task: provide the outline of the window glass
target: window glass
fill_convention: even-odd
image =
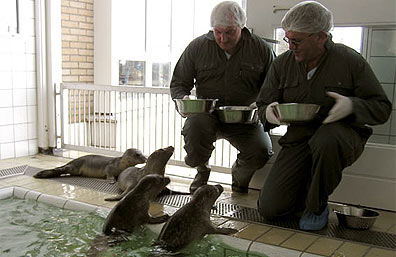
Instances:
[[[19,33],[18,22],[18,9],[19,1],[17,0],[3,0],[1,1],[0,2],[0,34],[6,34],[10,33],[12,34]]]
[[[169,87],[170,81],[170,62],[166,62],[168,63],[153,63],[152,68],[152,86],[155,87]]]
[[[145,62],[143,61],[133,61],[128,60],[124,61],[119,61],[119,84],[122,85],[140,86],[144,86],[145,84]]]

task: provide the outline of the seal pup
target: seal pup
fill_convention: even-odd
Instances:
[[[225,228],[217,227],[210,221],[210,212],[216,200],[221,194],[224,188],[220,185],[203,185],[196,190],[192,196],[191,201],[186,204],[174,213],[168,221],[164,225],[155,244],[157,246],[168,251],[174,252],[183,248],[193,241],[202,238],[207,234],[229,234],[236,233],[237,230],[230,228]]]
[[[151,217],[148,212],[150,206],[150,202],[156,198],[158,194],[170,181],[169,177],[165,177],[157,174],[151,174],[142,178],[134,188],[126,194],[126,196],[113,207],[106,219],[103,228],[103,232],[105,235],[109,235],[114,232],[121,231],[132,233],[134,228],[147,223],[152,224],[162,223],[169,219],[169,215],[166,214],[158,217]]]
[[[47,178],[58,177],[64,174],[69,174],[75,176],[80,176],[97,178],[106,179],[113,183],[115,182],[117,176],[126,168],[140,164],[145,163],[147,159],[139,149],[131,148],[125,151],[121,157],[112,157],[97,155],[89,155],[80,157],[73,160],[62,166],[53,169],[43,170],[32,176],[35,178]]]
[[[174,146],[167,146],[169,147],[158,149],[151,154],[150,154],[144,167],[139,168],[137,167],[130,167],[121,172],[117,180],[118,187],[124,192],[114,197],[105,198],[105,201],[117,201],[121,199],[131,190],[135,187],[142,178],[150,174],[156,174],[164,176],[165,174],[165,168],[167,163],[174,152]],[[180,192],[176,192],[169,189],[166,186],[160,193],[159,195],[174,194],[190,194],[188,193]]]

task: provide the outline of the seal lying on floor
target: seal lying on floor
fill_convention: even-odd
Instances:
[[[133,189],[142,178],[150,174],[158,174],[164,176],[165,172],[165,168],[167,163],[172,155],[174,151],[173,145],[168,147],[159,149],[153,152],[148,158],[146,163],[144,167],[140,168],[136,167],[131,167],[126,169],[118,176],[117,183],[119,187],[123,192],[122,194],[112,197],[106,198],[105,201],[116,201],[122,199],[129,191]],[[172,194],[188,194],[190,193],[176,192],[171,190],[165,187],[159,195]]]
[[[145,163],[147,159],[140,150],[134,148],[130,148],[124,152],[124,154],[120,157],[112,157],[97,155],[89,155],[80,157],[71,161],[63,166],[59,167],[53,169],[43,170],[34,175],[33,177],[38,178],[45,178],[58,177],[64,174],[68,174],[76,176],[80,176],[97,178],[106,179],[111,182],[115,182],[117,176],[124,170],[129,167],[139,164]]]
[[[193,241],[202,238],[207,234],[229,234],[236,233],[237,230],[230,228],[220,228],[215,226],[210,219],[210,212],[216,200],[221,194],[224,188],[220,185],[203,185],[196,190],[192,196],[191,201],[186,204],[174,213],[170,219],[164,225],[155,244],[165,250],[174,252],[183,248]]]
[[[169,215],[166,214],[158,217],[151,217],[148,213],[150,205],[150,201],[155,199],[160,191],[166,187],[166,185],[170,183],[170,178],[155,174],[150,174],[141,179],[133,190],[129,191],[123,199],[114,206],[107,217],[103,227],[103,233],[107,235],[117,231],[125,231],[131,233],[135,227],[148,223],[151,224],[155,224],[164,222],[169,219]]]

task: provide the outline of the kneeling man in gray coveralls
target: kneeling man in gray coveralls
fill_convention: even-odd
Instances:
[[[263,185],[258,202],[258,209],[262,216],[269,218],[280,217],[303,211],[299,224],[301,230],[320,230],[326,226],[329,212],[327,205],[328,197],[340,183],[343,169],[353,163],[359,158],[372,131],[367,125],[376,125],[386,122],[390,115],[392,107],[383,89],[366,60],[354,50],[342,44],[334,43],[329,32],[333,25],[332,13],[321,4],[313,1],[305,1],[296,5],[286,13],[282,21],[282,26],[285,31],[285,40],[289,45],[289,50],[277,57],[274,61],[264,83],[257,101],[260,117],[266,129],[271,129],[281,123],[272,106],[281,103],[308,103],[320,105],[319,112],[314,120],[304,123],[293,123],[288,126],[286,134],[279,141],[281,149]]]
[[[170,86],[172,99],[187,99],[195,85],[197,99],[219,99],[216,106],[255,106],[255,101],[274,56],[272,49],[264,40],[251,33],[245,28],[246,18],[244,11],[237,3],[230,1],[224,1],[213,8],[211,15],[211,25],[213,30],[193,40],[184,51],[175,67]],[[262,123],[251,124],[227,123],[221,123],[215,113],[210,114],[194,114],[187,117],[182,132],[185,142],[185,147],[186,152],[185,163],[192,167],[196,167],[198,172],[190,187],[190,191],[194,192],[198,187],[207,183],[211,168],[207,165],[214,148],[213,144],[217,139],[224,138],[240,152],[232,168],[232,188],[234,192],[247,193],[250,180],[256,170],[263,167],[272,154],[272,145],[268,133],[264,132]]]

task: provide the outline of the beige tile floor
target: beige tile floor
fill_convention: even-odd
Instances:
[[[331,238],[310,233],[266,225],[219,217],[213,217],[213,222],[219,226],[236,228],[239,232],[234,235],[236,237],[277,246],[287,249],[297,250],[303,253],[301,256],[307,256],[368,257],[396,257],[396,251],[357,242],[344,241],[336,238]],[[106,202],[103,199],[111,195],[105,193],[48,180],[37,180],[31,177],[22,175],[0,178],[0,187],[17,186],[45,193],[92,204],[107,207],[114,207],[115,202]],[[27,165],[40,168],[50,168],[62,165],[70,160],[70,158],[76,158],[86,154],[79,152],[71,151],[61,152],[61,156],[52,156],[39,154],[34,156],[23,157],[12,159],[0,160],[0,169],[10,168],[23,165]],[[229,185],[223,184],[225,190],[219,200],[225,202],[247,207],[255,208],[258,195],[258,190],[250,190],[248,195],[235,194],[231,192]],[[396,234],[396,212],[379,211],[381,215],[377,220],[372,229],[378,231]],[[171,178],[171,189],[182,191],[187,191],[192,180],[172,175]],[[164,213],[172,214],[178,209],[157,203],[153,203],[150,209],[151,215],[158,215]],[[176,173],[177,167],[171,166],[172,174]],[[180,172],[194,173],[191,169],[187,171],[180,170]],[[336,219],[335,215],[331,214],[329,219]],[[222,178],[221,181],[227,181]]]

